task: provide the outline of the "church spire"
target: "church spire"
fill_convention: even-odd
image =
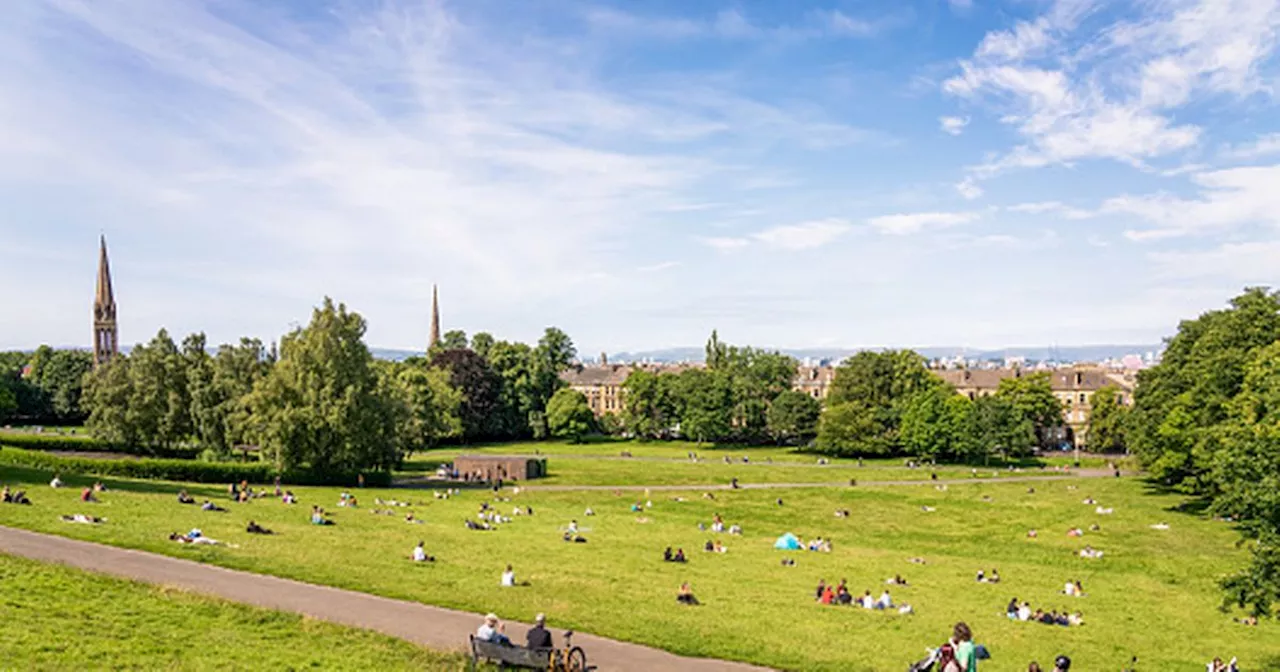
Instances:
[[[440,340],[440,326],[438,302],[438,288],[433,283],[432,310],[429,337],[429,349],[435,347]]]
[[[108,361],[118,353],[118,334],[116,318],[116,310],[105,238],[103,235],[100,239],[100,253],[93,312],[93,356],[95,368]]]

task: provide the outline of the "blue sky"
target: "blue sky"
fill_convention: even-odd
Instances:
[[[550,323],[566,329],[585,353],[699,344],[714,327],[727,341],[779,347],[1148,343],[1170,334],[1179,319],[1222,304],[1247,284],[1272,284],[1280,253],[1280,123],[1276,47],[1280,0],[938,0],[858,2],[656,0],[651,2],[457,1],[36,0],[6,5],[0,29],[0,348],[88,343],[97,236],[109,237],[124,343],[145,340],[163,325],[178,335],[202,329],[215,343],[249,335],[275,339],[329,294],[367,316],[370,344],[421,348],[428,329],[431,283],[439,283],[444,327],[532,340]]]

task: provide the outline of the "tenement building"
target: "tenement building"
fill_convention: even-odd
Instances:
[[[1093,395],[1100,389],[1109,385],[1118,389],[1118,401],[1125,405],[1131,405],[1135,382],[1131,375],[1094,367],[1083,366],[1043,371],[1049,375],[1050,386],[1054,394],[1062,404],[1065,424],[1060,438],[1078,447],[1086,446]],[[998,388],[1001,380],[1035,374],[1041,371],[1025,371],[1019,368],[1003,368],[999,369],[951,369],[934,371],[938,376],[951,385],[961,394],[973,399],[994,394]]]

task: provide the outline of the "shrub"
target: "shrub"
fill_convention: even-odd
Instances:
[[[7,433],[0,433],[0,444],[38,451],[68,451],[152,455],[160,457],[183,459],[192,458],[199,454],[199,449],[174,448],[157,452],[145,449],[119,445],[85,436],[69,436],[26,433]]]
[[[0,450],[0,465],[37,469],[54,472],[155,480],[162,480],[207,483],[229,483],[243,481],[259,484],[271,483],[277,474],[270,464],[262,463],[226,463],[176,459],[147,458],[135,459],[100,459],[84,457],[70,457],[6,446]],[[354,485],[357,481],[356,474],[319,474],[303,470],[280,473],[282,483],[297,485]],[[390,474],[385,471],[365,474],[367,486],[385,486],[390,484]]]

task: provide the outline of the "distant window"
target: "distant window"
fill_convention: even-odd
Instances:
[[[1085,393],[1081,393],[1080,395],[1079,393],[1079,403],[1084,405],[1087,401],[1087,397]]]

